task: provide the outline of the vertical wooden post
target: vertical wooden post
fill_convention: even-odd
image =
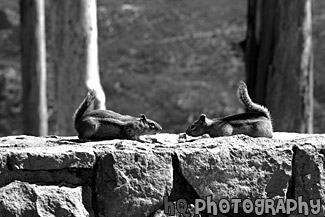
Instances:
[[[105,109],[105,96],[100,81],[98,61],[97,26],[97,11],[96,0],[51,0],[50,22],[51,42],[51,50],[55,80],[56,94],[56,121],[59,135],[77,135],[73,127],[72,116],[75,110],[82,101],[89,89],[94,89],[97,93],[97,104],[96,108]]]
[[[274,126],[276,131],[292,131],[304,133],[312,133],[313,129],[313,63],[312,40],[312,19],[311,8],[312,0],[292,0],[288,1],[276,0],[248,0],[248,26],[246,42],[246,62],[247,80],[249,91],[253,99],[257,102],[265,105],[270,109],[273,119]]]
[[[48,131],[47,112],[46,84],[46,59],[45,36],[45,27],[44,0],[20,0],[21,18],[21,66],[22,72],[23,94],[23,130],[25,134],[32,135],[40,135],[42,136],[47,135]]]

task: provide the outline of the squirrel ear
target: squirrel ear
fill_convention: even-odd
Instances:
[[[200,121],[205,122],[206,116],[205,114],[201,114],[200,119]]]
[[[146,116],[144,114],[140,114],[139,116],[140,120],[145,121],[146,121]]]

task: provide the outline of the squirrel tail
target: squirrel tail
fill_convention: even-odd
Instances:
[[[238,97],[241,102],[245,107],[247,109],[257,113],[261,114],[269,119],[271,119],[271,116],[269,110],[265,107],[256,103],[253,102],[250,97],[248,93],[247,87],[245,83],[246,82],[240,81],[238,84],[238,92],[237,90]]]
[[[96,92],[94,90],[90,90],[87,95],[83,101],[76,110],[73,116],[74,124],[76,126],[78,122],[83,116],[88,108],[92,105],[96,97]]]

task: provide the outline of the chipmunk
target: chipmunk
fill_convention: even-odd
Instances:
[[[207,134],[211,137],[230,136],[230,135],[243,134],[253,137],[265,137],[272,138],[273,134],[273,130],[270,112],[267,108],[263,106],[253,102],[249,96],[246,84],[241,80],[238,85],[237,95],[239,99],[246,109],[250,110],[251,112],[244,113],[233,115],[228,116],[220,118],[212,119],[207,118],[205,114],[201,114],[200,118],[192,123],[186,131],[187,135],[195,137]]]
[[[145,114],[140,114],[138,118],[127,115],[123,115],[113,111],[109,110],[93,110],[87,111],[94,101],[96,97],[96,93],[92,89],[80,105],[75,112],[73,116],[74,126],[79,135],[78,136],[81,141],[98,140],[123,139],[137,140],[141,141],[138,136],[150,134],[154,134],[159,132],[163,129],[159,124],[152,120],[146,118]]]

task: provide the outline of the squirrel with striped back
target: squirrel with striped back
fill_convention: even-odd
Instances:
[[[253,102],[249,96],[246,84],[242,80],[238,84],[237,96],[240,101],[249,112],[227,116],[226,117],[211,119],[207,118],[205,114],[201,114],[200,118],[192,123],[186,131],[187,135],[195,137],[200,136],[207,134],[211,137],[229,136],[233,135],[242,134],[247,135],[253,137],[265,137],[272,138],[273,134],[273,130],[271,116],[269,110],[263,106]]]
[[[83,101],[80,105],[76,110],[73,116],[75,130],[78,132],[78,136],[81,141],[96,141],[100,140],[123,139],[136,140],[140,141],[139,136],[143,135],[147,135],[159,133],[163,128],[156,122],[147,118],[144,114],[140,114],[138,117],[134,117],[127,115],[123,115],[113,111],[109,110],[89,110],[94,101],[96,97],[96,91],[91,90]]]

